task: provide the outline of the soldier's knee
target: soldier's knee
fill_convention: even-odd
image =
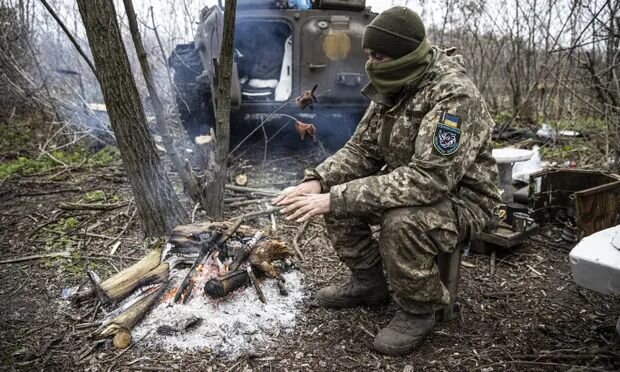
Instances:
[[[393,208],[386,211],[383,216],[381,226],[381,234],[386,235],[399,234],[403,232],[409,233],[414,232],[420,232],[424,231],[424,208],[420,207],[404,207],[402,208]]]

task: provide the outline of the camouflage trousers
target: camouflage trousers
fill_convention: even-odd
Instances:
[[[383,262],[395,302],[405,311],[416,314],[425,314],[441,308],[449,303],[449,292],[441,281],[435,259],[437,254],[443,252],[451,252],[465,233],[459,230],[458,217],[452,201],[446,199],[433,205],[428,206],[396,208],[388,210],[381,215],[341,219],[336,219],[326,214],[325,218],[328,236],[341,260],[352,270],[363,270]],[[381,228],[379,238],[374,240],[370,226],[379,224]]]

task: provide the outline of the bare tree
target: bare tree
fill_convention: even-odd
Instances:
[[[134,196],[145,234],[149,236],[161,236],[179,224],[186,222],[187,216],[175,193],[163,168],[147,126],[146,119],[123,43],[113,0],[77,0],[79,9],[85,28],[97,72],[97,77],[101,87],[113,130],[134,192]]]
[[[210,197],[210,202],[206,212],[217,219],[221,218],[223,214],[224,194],[224,188],[227,177],[227,162],[230,138],[230,97],[233,57],[234,26],[236,17],[236,0],[229,0],[225,2],[224,16],[223,35],[221,47],[220,56],[218,63],[218,73],[216,85],[217,90],[216,107],[216,156],[215,163],[216,165],[213,178],[207,186],[208,193]]]
[[[188,162],[183,160],[176,149],[169,127],[173,124],[166,116],[153,79],[150,65],[148,61],[147,54],[144,48],[140,34],[133,5],[131,0],[123,0],[131,33],[149,95],[150,100],[154,111],[159,132],[163,139],[164,146],[188,193],[194,202],[199,203],[205,210],[208,205],[208,198],[205,188],[201,186],[201,181],[192,172]]]

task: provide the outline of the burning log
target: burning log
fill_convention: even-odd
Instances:
[[[252,270],[254,268],[269,277],[273,278],[277,278],[280,282],[284,282],[282,275],[273,265],[272,261],[283,260],[294,255],[294,253],[287,245],[282,242],[270,239],[263,241],[258,240],[262,237],[262,232],[258,231],[254,236],[243,248],[237,250],[235,260],[231,263],[229,267],[232,271],[225,275],[210,280],[205,284],[204,289],[205,294],[211,297],[216,298],[224,297],[236,289],[251,284],[255,287],[257,294],[262,302],[266,303],[266,299],[260,287],[259,281]],[[279,284],[279,290],[282,295],[286,295],[286,290],[283,286]],[[250,261],[245,270],[239,268],[245,261]]]
[[[190,285],[190,280],[194,274],[198,266],[202,264],[202,262],[209,252],[216,248],[219,242],[217,242],[221,235],[221,232],[217,231],[211,234],[208,240],[202,243],[201,249],[197,257],[189,271],[179,286],[174,297],[173,302],[178,303],[181,298],[185,296],[184,303],[185,303],[191,292],[191,288],[188,292],[187,290],[187,295],[185,295],[186,291]]]
[[[222,298],[236,289],[247,285],[249,280],[246,270],[236,270],[217,278],[212,278],[205,284],[204,289],[205,294],[213,298]]]
[[[132,341],[132,330],[146,315],[155,303],[167,303],[172,297],[176,303],[182,298],[184,304],[197,293],[199,287],[207,296],[216,298],[225,296],[238,288],[252,284],[262,302],[267,301],[261,289],[260,279],[265,276],[279,279],[280,292],[285,293],[282,276],[274,265],[274,261],[283,260],[293,255],[293,251],[282,242],[271,239],[263,239],[263,232],[247,226],[241,226],[242,218],[234,222],[213,222],[179,226],[175,228],[165,247],[161,241],[139,262],[102,282],[93,271],[88,273],[93,288],[81,294],[81,298],[97,296],[103,304],[119,304],[101,321],[101,325],[90,335],[97,339],[113,337],[113,345],[118,348],[128,347]],[[173,334],[181,332],[192,325],[179,324],[161,328],[161,334]],[[176,270],[172,270],[180,263],[192,264],[188,272],[184,277]]]

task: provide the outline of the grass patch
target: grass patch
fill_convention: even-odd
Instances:
[[[71,248],[76,242],[68,235],[73,231],[79,227],[79,220],[75,217],[68,217],[57,220],[58,221],[43,229],[41,236],[44,240],[46,249],[53,251],[62,251]]]
[[[25,118],[14,118],[8,122],[2,122],[0,125],[0,148],[5,149],[3,150],[27,147],[32,146],[32,140],[35,136],[35,132],[33,128],[37,126],[33,123],[35,119]]]
[[[58,160],[70,166],[77,166],[83,163],[85,166],[96,167],[103,167],[115,164],[120,162],[120,153],[116,147],[108,146],[94,154],[92,154],[83,149],[79,149],[72,151],[52,151],[51,155]],[[0,164],[0,179],[4,179],[13,176],[26,176],[47,171],[59,166],[58,163],[47,156],[43,155],[35,158],[26,157],[22,157]]]
[[[512,117],[512,113],[507,111],[501,111],[496,113],[492,114],[493,119],[496,124],[500,125],[509,121]]]
[[[591,118],[560,119],[558,120],[550,120],[546,123],[551,127],[561,130],[591,131],[605,131],[607,126],[605,120],[598,118],[589,117]]]
[[[95,190],[86,193],[83,197],[79,199],[79,202],[91,203],[104,202],[110,202],[112,203],[121,201],[122,199],[121,197],[115,194],[108,195],[102,190]]]

